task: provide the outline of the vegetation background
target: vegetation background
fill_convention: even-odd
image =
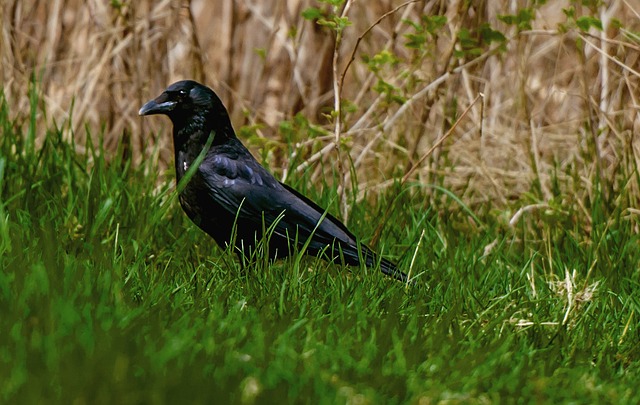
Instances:
[[[29,84],[35,76],[48,110],[35,118],[45,124],[69,122],[78,143],[83,143],[88,128],[96,139],[103,134],[106,149],[113,152],[121,142],[138,163],[159,146],[159,159],[166,163],[172,159],[170,136],[166,120],[141,120],[136,113],[138,106],[176,80],[190,77],[214,87],[227,106],[237,127],[247,126],[253,146],[268,149],[270,166],[282,176],[292,157],[282,153],[284,141],[298,148],[294,167],[298,172],[320,159],[329,162],[343,161],[342,168],[348,167],[346,156],[337,156],[335,148],[323,148],[333,142],[334,122],[326,117],[334,108],[334,54],[338,77],[346,70],[341,92],[345,107],[341,138],[346,144],[362,190],[388,187],[399,172],[405,172],[445,135],[467,107],[472,108],[441,147],[418,166],[414,178],[427,183],[442,175],[444,184],[469,204],[489,202],[503,208],[536,186],[539,200],[552,199],[551,173],[572,166],[580,176],[568,188],[591,193],[596,172],[611,180],[625,155],[637,150],[638,104],[638,2],[629,1],[594,2],[544,1],[414,1],[348,2],[348,24],[336,49],[335,30],[301,14],[311,6],[330,12],[331,5],[310,1],[140,1],[136,2],[60,0],[48,2],[7,0],[2,7],[1,72],[5,95],[17,120],[29,120]],[[320,129],[306,132],[294,118],[297,113]],[[532,10],[509,25],[501,15],[517,15],[522,10]],[[332,168],[318,164],[313,179]],[[488,27],[504,35],[504,40],[487,32]],[[283,120],[289,120],[292,130],[282,131]],[[597,20],[602,29],[589,25],[589,17]]]
[[[638,364],[638,238],[639,164],[640,4],[637,0],[588,1],[204,0],[180,1],[4,0],[0,9],[0,75],[2,79],[1,232],[3,313],[0,362],[4,362],[2,400],[56,398],[64,402],[162,402],[179,396],[180,387],[195,386],[191,398],[206,401],[228,388],[223,398],[236,402],[307,397],[350,402],[519,402],[637,402]],[[183,219],[171,196],[172,150],[168,120],[138,118],[137,109],[171,83],[185,77],[206,83],[221,96],[243,141],[278,176],[327,205],[360,234],[419,274],[426,288],[413,292],[381,282],[376,274],[364,275],[364,286],[342,273],[308,276],[299,261],[283,264],[253,281],[238,277],[229,258],[213,259],[214,246]],[[84,374],[77,384],[67,370]],[[179,374],[171,384],[168,368]]]

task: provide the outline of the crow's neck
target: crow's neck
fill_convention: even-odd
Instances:
[[[190,165],[200,154],[209,141],[212,136],[210,149],[217,146],[235,142],[237,139],[227,114],[215,118],[211,117],[196,116],[190,117],[182,122],[175,119],[173,133],[176,170],[178,179],[182,177]]]

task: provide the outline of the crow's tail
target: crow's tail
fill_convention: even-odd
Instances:
[[[380,257],[380,268],[383,274],[390,276],[404,283],[407,283],[409,277],[405,273],[399,270],[396,264],[388,260],[383,257]]]
[[[383,257],[376,254],[369,248],[363,245],[361,246],[362,254],[365,261],[366,266],[372,268],[376,267],[379,261],[381,272],[384,274],[394,278],[400,282],[407,283],[409,277],[405,273],[398,269],[398,266],[393,262]]]

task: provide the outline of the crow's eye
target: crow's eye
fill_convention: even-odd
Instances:
[[[187,97],[187,91],[183,89],[179,90],[174,92],[174,96],[177,101],[182,101],[186,99]]]

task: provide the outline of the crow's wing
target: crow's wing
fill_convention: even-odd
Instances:
[[[260,228],[263,218],[267,227],[277,221],[274,230],[275,234],[285,238],[295,238],[297,230],[299,242],[303,243],[313,234],[312,247],[319,248],[331,244],[336,240],[343,245],[355,247],[357,243],[355,238],[341,222],[304,196],[287,186],[279,182],[250,156],[230,157],[218,154],[207,157],[202,163],[198,170],[208,189],[209,196],[222,206],[231,214],[243,220],[253,222]]]
[[[261,227],[263,218],[266,226],[271,226],[275,221],[274,234],[286,239],[298,238],[298,244],[303,244],[313,235],[308,247],[317,252],[327,247],[338,247],[343,255],[347,264],[358,265],[363,257],[366,266],[374,266],[379,259],[382,272],[403,282],[407,280],[407,275],[399,271],[394,263],[379,257],[365,245],[358,245],[355,236],[337,219],[309,199],[288,186],[279,182],[248,153],[243,156],[230,156],[219,154],[207,157],[198,170],[206,185],[210,197],[232,215],[240,219],[254,223],[257,230]]]

